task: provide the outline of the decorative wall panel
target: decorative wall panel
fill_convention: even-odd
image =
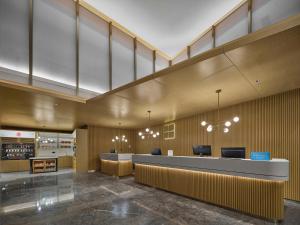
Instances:
[[[253,215],[270,219],[280,220],[283,219],[284,212],[283,191],[284,181],[269,181],[258,179],[210,173],[206,172],[195,171],[149,165],[136,164],[135,177],[135,181],[158,188],[166,190],[186,196],[194,198],[218,205],[238,210]]]
[[[108,23],[85,9],[81,7],[79,13],[79,54],[79,87],[84,89],[98,93],[103,93],[109,91],[109,27]]]
[[[28,82],[29,64],[29,8],[29,1],[10,0],[1,0],[0,3],[0,61],[0,67],[5,68],[9,70],[21,72],[19,73],[14,73],[7,77],[8,80],[13,80],[19,82],[26,83]],[[14,77],[13,75],[20,74],[21,76]],[[5,76],[0,78],[5,79]]]

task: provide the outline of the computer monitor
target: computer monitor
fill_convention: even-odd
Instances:
[[[221,154],[222,158],[245,158],[246,148],[244,147],[222,147],[221,150]]]
[[[160,148],[154,148],[151,152],[152,155],[161,155],[162,153]]]
[[[193,153],[194,155],[207,156],[211,156],[211,146],[209,145],[193,145],[192,150],[193,148]]]

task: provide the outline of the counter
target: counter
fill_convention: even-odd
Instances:
[[[33,158],[29,158],[30,164],[30,172],[33,173],[39,173],[56,172],[58,169],[58,157],[31,157]]]
[[[136,155],[132,155],[132,160],[135,165],[135,181],[139,183],[144,184],[200,200],[217,205],[247,213],[256,216],[274,220],[279,220],[283,219],[284,213],[284,203],[283,199],[284,187],[284,182],[288,180],[289,174],[289,161],[284,159],[276,159],[268,161],[256,161],[245,159],[228,159],[212,157],[170,156]]]
[[[267,161],[260,161],[245,159],[220,158],[214,157],[171,156],[160,156],[144,154],[145,155],[133,155],[133,163],[139,163],[153,165],[191,170],[201,171],[214,173],[232,175],[237,176],[254,178],[268,180],[280,180],[287,181],[289,176],[289,161],[284,159],[275,159]]]
[[[110,175],[119,177],[131,175],[132,173],[133,166],[132,161],[132,155],[134,154],[124,153],[102,153],[101,155],[100,153],[101,172]]]

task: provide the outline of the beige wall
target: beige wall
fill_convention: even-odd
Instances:
[[[219,132],[208,133],[199,125],[202,120],[214,121],[217,117],[216,111],[205,113],[182,119],[176,121],[176,139],[172,140],[163,140],[162,136],[158,139],[145,140],[137,139],[136,144],[136,153],[149,153],[153,147],[162,147],[163,154],[167,154],[167,149],[173,149],[175,155],[192,155],[192,144],[208,144],[212,145],[213,151],[213,156],[220,156],[220,146],[246,146],[248,158],[250,151],[270,151],[272,158],[285,158],[290,160],[290,179],[285,186],[285,197],[289,199],[300,200],[300,104],[300,89],[291,91],[229,107],[221,110],[221,120],[229,119],[236,115],[240,116],[240,123],[231,128],[230,133],[226,134]],[[155,127],[162,132],[162,126]]]
[[[88,135],[88,130],[86,129],[76,129],[76,168],[76,172],[88,172],[89,158],[89,154]]]

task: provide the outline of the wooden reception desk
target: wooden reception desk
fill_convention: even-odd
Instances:
[[[110,153],[103,153],[100,155],[101,165],[101,172],[110,175],[119,177],[131,175],[132,173],[133,168],[132,159],[132,154],[122,153],[124,154]]]
[[[140,183],[159,188],[190,197],[221,206],[230,208],[256,216],[262,217],[273,220],[282,220],[284,216],[284,203],[283,198],[284,182],[288,180],[289,174],[289,160],[279,159],[267,161],[256,161],[245,159],[226,159],[210,157],[164,156],[140,155],[133,155],[132,159],[135,164],[135,181]]]

